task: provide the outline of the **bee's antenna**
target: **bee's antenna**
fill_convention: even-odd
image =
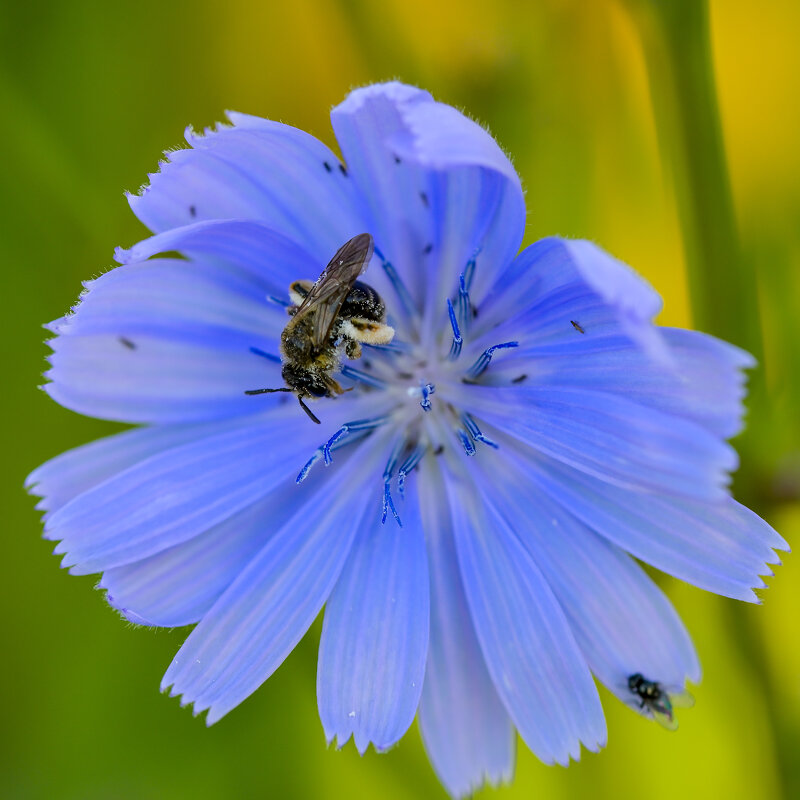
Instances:
[[[246,390],[244,393],[247,395],[255,395],[267,393],[282,392],[292,392],[293,390],[287,387],[275,388],[277,389],[270,388],[266,388],[251,390]]]
[[[302,408],[311,420],[317,424],[321,424],[320,420],[319,420],[304,402],[301,396],[298,396],[299,403]]]

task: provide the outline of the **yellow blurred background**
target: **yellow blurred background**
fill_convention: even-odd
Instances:
[[[130,245],[147,234],[128,209],[122,193],[143,183],[164,149],[181,144],[184,127],[211,125],[229,108],[288,122],[334,144],[327,113],[353,86],[394,77],[423,87],[486,124],[513,159],[528,194],[527,244],[548,233],[591,238],[641,272],[665,297],[662,324],[691,326],[686,223],[663,89],[647,66],[653,56],[633,8],[656,0],[539,1],[332,0],[114,3],[75,0],[5,4],[0,19],[0,153],[0,241],[4,287],[2,491],[7,559],[0,587],[4,625],[1,687],[0,797],[7,798],[137,799],[161,798],[444,798],[425,757],[416,727],[386,756],[327,749],[315,709],[316,627],[269,683],[211,730],[158,692],[159,679],[186,632],[131,629],[106,606],[92,578],[73,578],[61,571],[21,485],[25,475],[43,459],[118,428],[62,410],[35,389],[45,367],[42,325],[73,305],[82,281],[109,267],[115,245]],[[481,797],[516,798],[800,798],[800,565],[788,554],[760,608],[725,600],[669,579],[660,579],[693,633],[704,669],[694,709],[680,713],[680,731],[668,734],[604,693],[609,729],[608,748],[567,769],[543,766],[521,744],[515,783]],[[800,541],[800,6],[796,0],[711,0],[711,56],[743,265],[756,273],[758,296],[745,299],[760,310],[767,391],[752,410],[739,493],[792,543]],[[728,202],[725,183],[718,185],[720,209]]]

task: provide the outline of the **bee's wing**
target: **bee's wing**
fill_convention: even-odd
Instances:
[[[369,233],[360,234],[346,242],[335,255],[306,296],[293,317],[293,322],[313,311],[315,312],[312,339],[314,346],[322,346],[327,340],[334,322],[343,303],[360,274],[365,270],[372,256],[374,246],[372,237]]]

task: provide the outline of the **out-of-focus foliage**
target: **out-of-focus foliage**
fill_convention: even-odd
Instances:
[[[537,3],[407,0],[300,0],[294,3],[235,2],[7,2],[0,17],[0,154],[0,236],[4,290],[2,490],[7,568],[0,586],[4,625],[0,680],[3,688],[0,794],[5,798],[388,798],[443,797],[414,730],[387,756],[326,750],[315,706],[316,629],[257,694],[212,730],[157,692],[158,681],[184,633],[132,629],[116,617],[87,579],[61,573],[21,487],[24,475],[44,459],[116,428],[63,410],[34,389],[45,367],[41,323],[59,316],[75,301],[82,281],[109,267],[114,245],[132,243],[146,234],[127,208],[121,190],[138,188],[164,148],[179,144],[185,124],[211,125],[227,107],[289,122],[332,142],[327,112],[352,86],[394,76],[421,85],[490,126],[523,177],[529,209],[528,241],[552,233],[592,238],[645,274],[666,299],[662,323],[689,326],[691,318],[675,177],[660,139],[642,44],[627,1],[549,0]],[[605,695],[610,745],[567,770],[543,766],[521,746],[515,784],[497,797],[797,797],[800,785],[800,565],[788,554],[762,607],[748,607],[672,581],[663,581],[696,640],[705,672],[694,709],[680,713],[681,731],[667,734]],[[710,14],[713,63],[743,259],[756,270],[767,392],[751,415],[757,434],[737,490],[791,542],[800,543],[800,104],[800,6],[792,0],[755,4],[737,0],[712,0]]]

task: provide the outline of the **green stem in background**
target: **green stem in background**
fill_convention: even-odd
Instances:
[[[758,496],[765,485],[764,477],[773,474],[774,462],[759,444],[768,438],[770,411],[767,397],[756,277],[752,262],[744,256],[738,233],[722,136],[713,71],[707,0],[625,0],[642,40],[662,159],[675,188],[689,282],[693,327],[734,343],[753,354],[760,365],[749,373],[749,412],[747,429],[736,442],[742,457],[742,468],[736,477],[736,493],[740,500],[764,513],[766,498]]]
[[[743,347],[757,358],[761,366],[751,373],[748,428],[737,442],[743,468],[737,477],[737,496],[763,514],[768,512],[769,497],[762,491],[774,464],[758,444],[769,431],[770,412],[763,366],[763,347],[755,272],[751,261],[745,258],[738,234],[723,141],[713,72],[707,0],[624,0],[638,29],[644,51],[662,159],[675,187],[689,282],[694,327]],[[765,707],[775,738],[774,746],[780,777],[787,797],[800,797],[800,778],[793,749],[789,745],[795,735],[782,713],[781,687],[772,679],[753,615],[731,605],[729,623],[753,682],[762,688]]]
[[[643,42],[660,144],[665,163],[675,185],[691,293],[691,307],[695,327],[743,347],[761,359],[762,349],[755,275],[743,255],[738,236],[722,137],[711,59],[708,8],[705,0],[627,0]]]

